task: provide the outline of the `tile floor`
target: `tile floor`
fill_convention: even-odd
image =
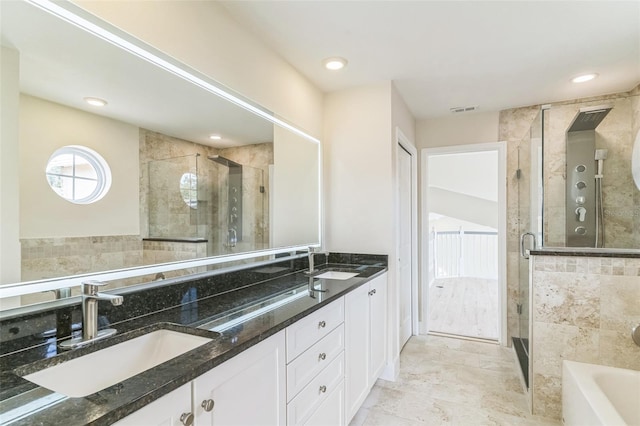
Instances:
[[[401,354],[400,376],[397,382],[378,380],[365,402],[349,426],[442,425],[559,425],[559,422],[530,415],[511,348],[504,348],[494,344],[434,336],[414,336],[407,343]]]
[[[429,289],[429,323],[430,331],[449,334],[493,340],[498,341],[498,280],[468,277],[454,277],[452,278],[441,278],[434,280]]]

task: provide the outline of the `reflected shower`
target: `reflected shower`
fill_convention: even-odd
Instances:
[[[229,220],[227,234],[227,247],[232,248],[236,246],[237,242],[242,240],[242,217],[243,207],[242,184],[243,170],[242,165],[219,155],[212,155],[207,158],[228,168],[228,216]]]
[[[566,136],[566,245],[570,247],[604,247],[604,213],[602,192],[603,164],[609,152],[605,149],[596,149],[596,140],[595,131],[613,107],[605,104],[600,106],[581,108],[569,127]]]

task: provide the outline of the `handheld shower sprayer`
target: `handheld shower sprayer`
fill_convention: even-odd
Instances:
[[[595,201],[596,211],[596,232],[595,247],[604,247],[605,241],[604,207],[602,190],[603,170],[603,165],[604,161],[607,157],[608,153],[608,149],[595,149],[595,159],[597,162],[597,172],[595,176],[596,190],[596,197]]]
[[[597,173],[595,177],[597,179],[601,179],[603,176],[603,164],[605,159],[607,159],[608,151],[607,149],[596,149],[595,152],[595,159],[597,162]]]

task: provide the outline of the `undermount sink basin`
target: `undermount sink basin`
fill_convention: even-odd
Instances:
[[[187,334],[171,330],[161,329],[53,366],[25,376],[23,378],[55,392],[71,397],[82,397],[92,394],[136,375],[209,342],[210,338]]]
[[[314,278],[330,279],[337,280],[346,280],[354,277],[358,275],[359,273],[348,272],[334,271],[328,271],[321,274],[315,276]]]

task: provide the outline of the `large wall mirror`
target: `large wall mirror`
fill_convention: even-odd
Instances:
[[[1,225],[19,227],[21,254],[21,281],[27,290],[33,281],[52,280],[64,288],[64,277],[205,258],[246,259],[270,253],[279,248],[320,244],[320,149],[318,141],[239,96],[72,5],[64,4],[64,9],[88,20],[97,32],[105,30],[129,44],[128,50],[27,2],[1,2],[2,70],[19,70],[19,87],[1,87],[5,97],[10,90],[19,96],[19,223]],[[110,187],[96,202],[81,202],[99,182],[88,161],[64,147],[82,147],[100,155],[110,170]],[[23,290],[19,304],[35,303],[56,297],[56,293],[33,286],[34,292]],[[170,270],[153,277],[147,275],[110,282],[110,286],[130,285],[172,276]],[[145,55],[149,53],[165,65],[160,67]],[[61,156],[53,154],[63,148]]]

